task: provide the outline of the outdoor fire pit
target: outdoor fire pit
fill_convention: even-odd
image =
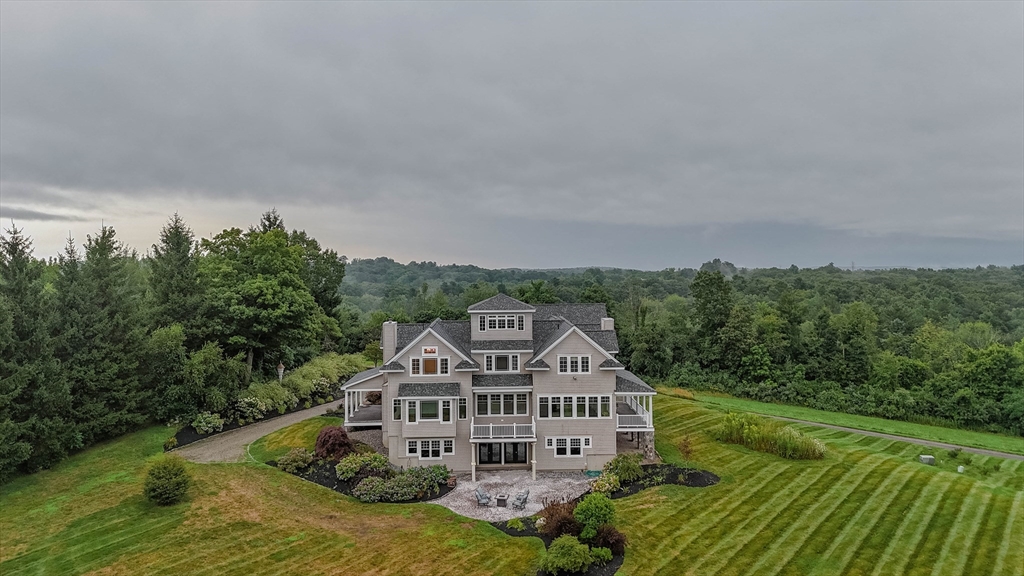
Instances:
[[[496,497],[496,503],[498,507],[507,507],[507,502],[509,495],[507,494],[498,494]]]

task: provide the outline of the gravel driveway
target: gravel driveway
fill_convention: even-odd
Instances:
[[[329,410],[338,408],[344,400],[336,400],[318,406],[280,416],[216,435],[171,451],[188,460],[201,463],[218,462],[240,462],[248,459],[246,448],[249,444],[270,433],[309,418],[323,415]]]

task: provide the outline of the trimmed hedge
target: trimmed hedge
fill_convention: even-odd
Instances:
[[[149,468],[144,484],[144,494],[147,499],[159,505],[170,505],[178,503],[185,498],[192,483],[191,477],[187,470],[183,459],[177,456],[164,456],[159,459]]]

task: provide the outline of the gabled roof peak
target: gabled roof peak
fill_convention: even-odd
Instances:
[[[499,294],[474,304],[468,307],[468,311],[473,312],[507,311],[526,312],[532,312],[536,310],[534,306],[518,300],[504,294]]]

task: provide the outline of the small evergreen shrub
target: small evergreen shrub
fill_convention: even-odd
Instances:
[[[316,440],[314,453],[317,458],[333,460],[337,461],[354,452],[355,448],[353,441],[348,436],[346,432],[342,426],[325,426],[320,431]]]
[[[598,526],[609,524],[614,520],[614,508],[610,498],[600,493],[590,493],[574,508],[573,517],[583,526],[580,536],[585,540],[591,540],[596,536]]]
[[[556,538],[565,535],[579,536],[582,526],[573,514],[575,503],[556,501],[554,502],[545,502],[545,506],[539,513],[540,518],[536,524],[540,532],[552,538]]]
[[[593,562],[601,566],[608,564],[612,560],[613,556],[612,552],[609,548],[603,547],[591,547],[590,551]]]
[[[642,459],[642,455],[637,453],[623,453],[616,456],[604,466],[604,472],[615,474],[622,484],[629,484],[641,478],[643,474],[643,470],[641,466]]]
[[[306,469],[313,461],[313,455],[304,448],[294,448],[277,460],[277,467],[284,471],[292,474],[296,474],[302,470]]]
[[[619,531],[613,526],[609,524],[598,526],[597,533],[592,542],[594,546],[608,548],[616,555],[621,555],[625,553],[625,549],[628,543],[626,536]]]
[[[158,460],[149,468],[144,484],[144,494],[147,499],[159,505],[171,505],[179,502],[184,499],[192,482],[183,459],[177,456],[167,455]]]
[[[363,502],[370,503],[379,502],[384,496],[386,485],[385,479],[371,476],[364,479],[352,490],[352,496]]]
[[[388,458],[380,454],[374,453],[359,453],[351,454],[343,458],[335,468],[338,479],[345,481],[355,478],[363,478],[371,476],[387,477],[391,475],[392,470]]]
[[[172,450],[177,447],[178,443],[175,436],[171,436],[166,440],[163,445],[164,451],[168,451]]]
[[[555,539],[548,548],[547,553],[542,559],[541,564],[542,569],[556,576],[561,573],[574,573],[586,571],[593,562],[590,550],[585,544],[580,543],[576,537],[569,535],[564,535]]]
[[[224,420],[218,415],[207,412],[201,412],[195,417],[191,423],[195,430],[201,434],[210,434],[214,432],[220,432],[223,428]]]
[[[522,519],[518,518],[511,518],[506,524],[507,528],[515,530],[522,533],[526,528]]]
[[[613,473],[608,472],[604,472],[592,483],[592,490],[597,493],[610,494],[621,489],[620,482],[618,476]]]
[[[805,435],[779,421],[747,413],[729,413],[718,426],[709,430],[712,437],[722,442],[738,444],[757,451],[773,454],[788,459],[823,459],[826,451],[824,443]]]

